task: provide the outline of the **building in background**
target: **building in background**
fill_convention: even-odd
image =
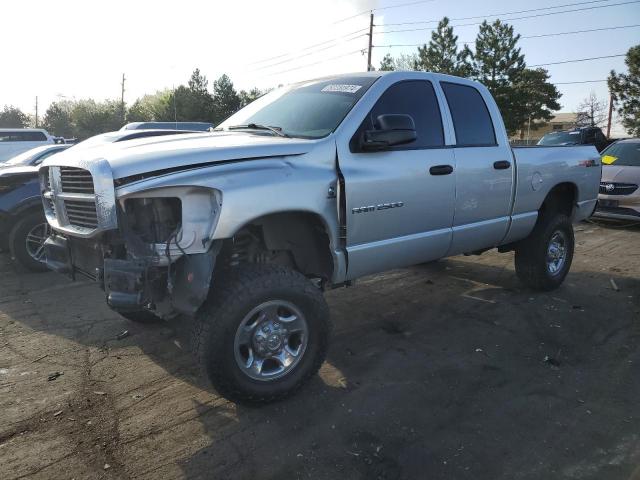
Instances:
[[[579,117],[579,114],[574,112],[557,113],[550,121],[541,125],[532,125],[530,130],[526,128],[520,131],[509,139],[512,144],[523,145],[534,145],[547,133],[554,131],[568,130],[575,127]]]

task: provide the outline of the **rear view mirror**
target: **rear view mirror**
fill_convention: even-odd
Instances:
[[[410,143],[416,140],[417,136],[413,119],[410,115],[402,114],[385,114],[377,117],[376,121],[375,130],[365,130],[362,141],[362,149],[370,151],[379,150],[383,150],[392,146]]]

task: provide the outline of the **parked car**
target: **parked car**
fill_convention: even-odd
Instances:
[[[550,132],[546,134],[539,140],[538,145],[549,146],[584,145],[594,145],[599,152],[603,151],[611,142],[606,137],[600,128],[596,127],[580,127],[571,130],[557,131]]]
[[[515,250],[516,275],[531,288],[548,291],[560,286],[569,270],[574,252],[573,222],[587,218],[595,208],[600,177],[600,157],[593,146],[511,148],[496,102],[483,85],[466,79],[422,72],[371,72],[312,80],[279,89],[258,99],[226,120],[213,132],[158,139],[150,138],[82,152],[72,149],[45,162],[40,170],[44,209],[53,232],[45,244],[48,265],[58,272],[89,277],[104,289],[108,306],[132,320],[147,320],[151,314],[164,318],[195,315],[194,349],[211,382],[224,397],[243,402],[268,402],[294,393],[322,365],[329,341],[331,320],[321,290],[346,285],[365,275],[464,253],[477,253],[497,247],[500,252]]]
[[[602,152],[603,160],[602,177],[599,192],[599,198],[595,216],[615,219],[640,221],[640,138],[634,138],[617,141]]]
[[[38,169],[41,161],[70,147],[70,145],[62,145],[52,144],[34,148],[22,153],[0,165],[0,246],[4,249],[9,248],[13,257],[25,268],[32,271],[46,271],[43,245],[50,232],[50,228],[46,221],[42,207],[38,177]]]
[[[23,152],[39,146],[55,143],[54,137],[48,134],[47,130],[39,129],[22,129],[0,128],[0,164],[13,157]]]
[[[35,148],[23,153],[0,165],[0,246],[11,249],[12,255],[22,266],[31,271],[41,271],[46,270],[43,242],[51,232],[43,213],[38,176],[38,166],[47,157],[67,149],[74,145],[66,144],[53,144]],[[137,130],[110,132],[92,137],[74,146],[75,149],[89,149],[103,146],[108,144],[156,136],[189,133],[185,131],[167,130]]]
[[[187,130],[190,131],[206,131],[215,126],[211,123],[205,122],[133,122],[125,125],[119,130],[162,129]]]

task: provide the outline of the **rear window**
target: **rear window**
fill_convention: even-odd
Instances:
[[[0,142],[8,142],[47,141],[47,137],[43,132],[25,131],[8,131],[4,132],[0,132]]]
[[[618,142],[610,146],[602,152],[603,163],[618,166],[633,166],[640,167],[640,142]]]
[[[480,93],[476,88],[455,83],[441,82],[452,117],[456,138],[457,146],[492,146],[497,144],[492,120],[487,107]]]

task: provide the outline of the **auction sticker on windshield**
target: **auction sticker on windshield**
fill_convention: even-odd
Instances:
[[[326,92],[351,93],[352,94],[357,92],[361,87],[362,89],[361,85],[339,84],[331,84],[324,87],[321,91]]]

